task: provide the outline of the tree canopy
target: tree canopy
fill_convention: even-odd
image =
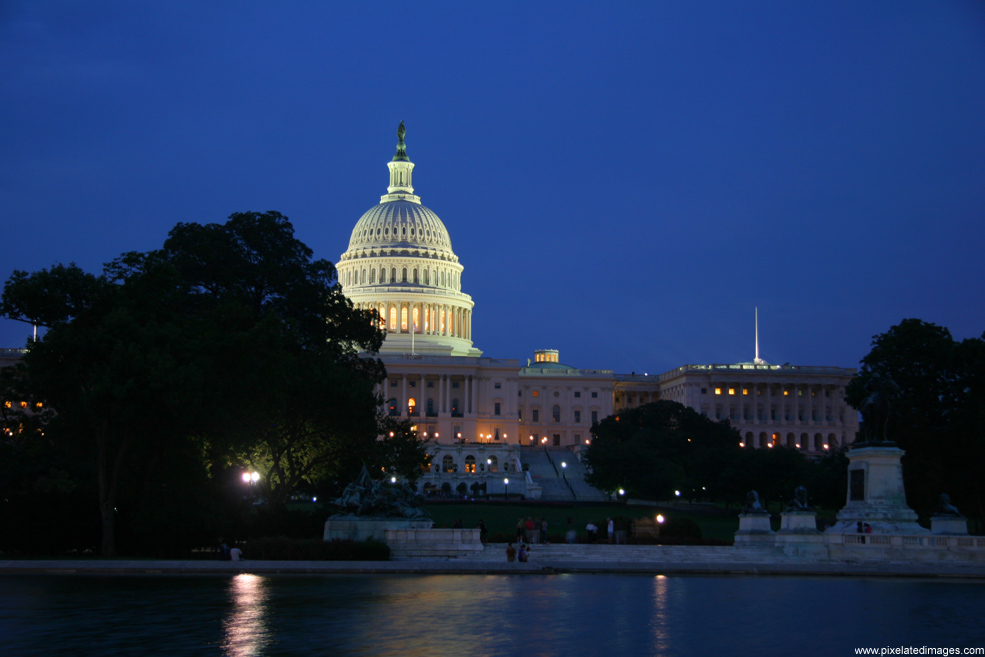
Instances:
[[[890,407],[885,436],[907,451],[903,461],[905,486],[909,505],[925,516],[934,511],[939,494],[947,493],[962,512],[980,522],[985,514],[985,488],[979,470],[985,459],[985,367],[985,336],[956,341],[946,328],[917,319],[904,319],[901,323],[874,337],[871,351],[862,359],[859,373],[847,389],[847,402],[857,409],[862,409],[869,382],[875,377],[891,380],[899,390]],[[862,433],[869,436],[873,430],[863,422]]]
[[[294,237],[293,225],[278,212],[233,214],[225,224],[177,224],[160,250],[147,253],[129,253],[106,265],[98,276],[71,265],[58,265],[33,273],[16,271],[4,285],[0,314],[47,327],[40,340],[29,344],[16,381],[19,396],[39,400],[56,411],[47,418],[44,431],[89,446],[98,485],[103,554],[114,554],[116,518],[138,503],[135,490],[143,484],[128,471],[175,454],[203,454],[213,471],[240,465],[253,467],[262,473],[266,497],[280,503],[296,487],[318,474],[346,479],[358,472],[358,456],[375,451],[377,401],[372,390],[385,374],[381,361],[367,355],[377,352],[384,338],[368,313],[354,309],[335,281],[335,269],[329,261],[313,259],[311,250]]]
[[[676,490],[703,490],[712,497],[720,492],[718,472],[730,461],[739,457],[741,436],[725,422],[716,422],[677,402],[660,401],[631,409],[624,410],[592,426],[593,438],[583,457],[590,471],[585,480],[590,484],[610,492],[622,488],[631,496],[646,499],[666,499]]]

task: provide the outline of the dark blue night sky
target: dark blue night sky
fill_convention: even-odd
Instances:
[[[579,367],[655,373],[688,363],[730,363],[753,359],[753,307],[760,308],[760,355],[772,363],[855,367],[874,335],[911,316],[949,327],[958,339],[982,335],[985,319],[985,2],[636,2],[632,3],[22,2],[6,0],[0,4],[0,277],[73,261],[93,272],[124,251],[157,249],[176,222],[222,222],[231,212],[280,210],[319,257],[337,261],[358,218],[385,193],[398,122],[405,121],[417,195],[444,220],[465,270],[462,287],[475,300],[474,343],[490,357],[526,359],[538,348],[560,348],[562,361]],[[22,346],[31,327],[0,320],[0,347]]]

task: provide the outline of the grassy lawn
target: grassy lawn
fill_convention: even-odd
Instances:
[[[494,542],[514,538],[517,521],[521,517],[546,518],[548,522],[548,532],[553,540],[560,540],[567,530],[567,519],[571,518],[581,541],[587,537],[585,526],[592,521],[604,532],[604,522],[607,517],[625,516],[632,519],[655,516],[658,511],[649,507],[606,505],[559,506],[533,503],[493,504],[463,502],[459,503],[426,504],[422,507],[430,513],[437,527],[451,527],[456,519],[461,519],[465,528],[476,528],[480,519],[484,520],[490,534],[490,540]],[[731,541],[738,526],[738,518],[707,515],[675,509],[665,510],[659,511],[666,517],[683,517],[693,519],[701,528],[703,537]]]

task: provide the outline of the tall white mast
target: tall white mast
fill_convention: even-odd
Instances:
[[[768,364],[759,357],[758,327],[758,307],[755,307],[755,351],[754,364],[759,365],[763,365]]]

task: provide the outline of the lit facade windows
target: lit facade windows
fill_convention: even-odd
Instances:
[[[714,390],[714,394],[717,395],[721,395],[721,388],[716,387]]]

